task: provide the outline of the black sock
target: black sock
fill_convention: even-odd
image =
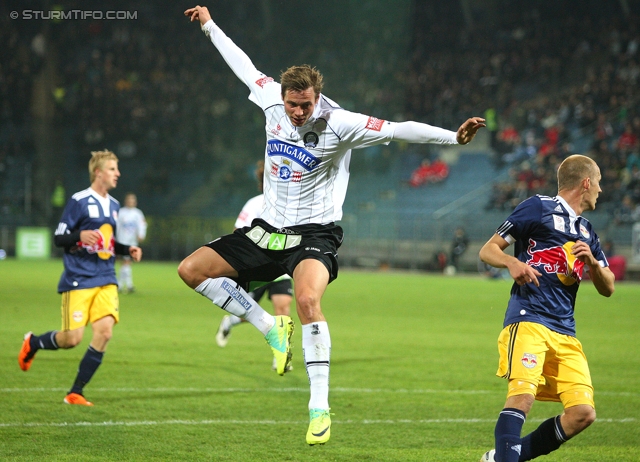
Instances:
[[[525,421],[526,417],[525,413],[519,409],[511,408],[504,408],[501,412],[496,424],[495,431],[495,447],[496,455],[495,459],[504,462],[517,462],[521,452],[521,440],[520,436],[522,427]]]
[[[38,336],[32,335],[30,339],[30,344],[31,350],[35,352],[40,349],[51,350],[57,350],[59,347],[55,340],[55,336],[58,331],[50,331],[45,333]]]
[[[548,454],[557,449],[565,442],[569,439],[564,432],[560,423],[560,415],[545,421],[535,430],[531,433],[525,436],[522,440],[522,450],[519,462],[528,461],[540,456]]]
[[[89,382],[99,366],[101,364],[104,352],[100,352],[89,346],[79,366],[78,373],[70,393],[82,394],[84,386]]]

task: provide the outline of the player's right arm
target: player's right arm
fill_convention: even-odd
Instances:
[[[496,233],[491,238],[481,249],[479,255],[481,260],[488,265],[498,268],[507,268],[511,276],[518,285],[523,285],[529,283],[533,283],[539,287],[538,277],[542,275],[537,270],[503,251],[509,246],[508,241]]]
[[[251,60],[213,21],[207,7],[197,6],[184,11],[184,15],[189,17],[193,21],[199,20],[203,32],[208,36],[223,58],[237,77],[247,85],[253,94],[258,88],[262,88],[267,83],[273,82],[273,79],[267,77],[255,68]]]

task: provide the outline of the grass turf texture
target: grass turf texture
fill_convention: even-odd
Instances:
[[[69,406],[62,403],[91,337],[89,329],[81,345],[71,350],[39,351],[29,372],[21,372],[16,359],[24,332],[31,330],[38,334],[60,327],[60,297],[56,292],[62,261],[33,262],[8,259],[0,262],[0,461],[157,461],[180,460],[259,461],[475,461],[493,445],[493,426],[505,399],[506,382],[494,376],[497,363],[497,340],[511,284],[474,276],[444,277],[433,274],[342,272],[323,297],[323,308],[332,333],[331,402],[333,417],[332,438],[326,446],[306,446],[308,382],[302,361],[300,327],[294,335],[294,370],[281,378],[272,371],[270,350],[259,334],[249,325],[236,326],[226,349],[217,348],[214,337],[223,312],[185,286],[177,276],[175,263],[142,262],[133,267],[137,293],[121,296],[121,323],[117,326],[102,365],[84,392],[94,408]],[[543,461],[639,461],[640,361],[638,341],[640,285],[622,282],[611,299],[600,297],[587,281],[580,290],[577,307],[578,334],[589,359],[596,395],[598,422]],[[532,431],[543,419],[561,412],[560,404],[536,402],[523,431]]]

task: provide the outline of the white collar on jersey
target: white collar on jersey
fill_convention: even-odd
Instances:
[[[108,217],[110,214],[110,199],[108,193],[106,197],[101,196],[101,195],[90,187],[89,188],[91,194],[100,204],[103,210],[104,217]]]
[[[568,210],[570,218],[574,221],[577,217],[576,213],[572,208],[561,196],[558,195],[554,198],[557,200]]]

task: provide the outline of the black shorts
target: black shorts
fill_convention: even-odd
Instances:
[[[238,282],[246,284],[252,281],[261,281],[270,282],[285,274],[292,276],[294,270],[300,262],[306,259],[315,259],[323,263],[329,272],[329,283],[337,278],[338,272],[337,250],[343,241],[343,231],[341,227],[334,224],[323,225],[315,224],[298,225],[286,228],[275,228],[261,219],[255,219],[250,227],[239,228],[234,233],[223,236],[205,245],[214,250],[238,272]]]
[[[278,280],[259,287],[253,290],[251,293],[253,299],[258,302],[262,298],[264,294],[268,291],[268,297],[271,301],[273,295],[284,295],[293,296],[292,279],[281,279],[283,280]]]

